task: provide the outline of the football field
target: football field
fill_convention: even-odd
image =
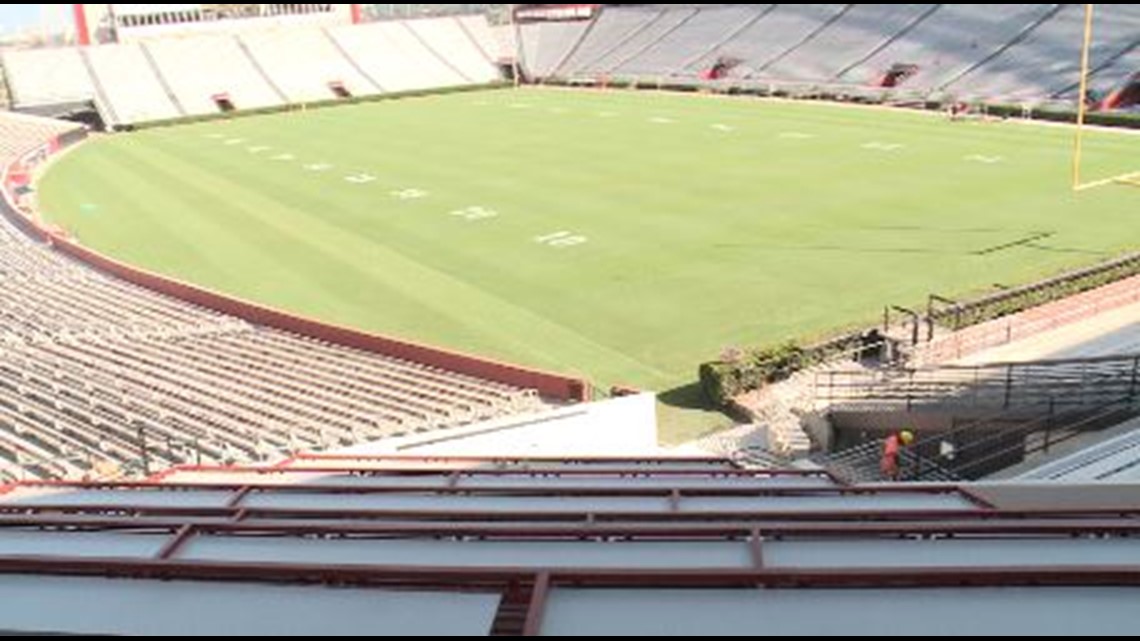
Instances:
[[[41,182],[40,207],[84,243],[125,261],[237,296],[332,322],[588,378],[602,386],[619,383],[667,392],[695,381],[697,365],[731,346],[757,346],[873,322],[886,304],[921,305],[929,292],[956,297],[1016,284],[1117,255],[1140,242],[1140,188],[1112,184],[1075,194],[1069,189],[1072,133],[1068,128],[997,122],[954,122],[928,114],[833,105],[645,93],[503,90],[413,98],[170,127],[108,137],[85,144],[54,165]],[[1140,171],[1140,136],[1090,131],[1085,143],[1085,176],[1091,180]]]

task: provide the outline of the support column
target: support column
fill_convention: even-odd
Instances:
[[[84,4],[73,4],[73,14],[76,32],[77,44],[81,46],[87,46],[91,44],[91,37]]]

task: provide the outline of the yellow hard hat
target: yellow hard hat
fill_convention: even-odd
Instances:
[[[913,432],[909,430],[902,430],[899,434],[899,438],[900,442],[904,445],[908,445],[914,440],[915,436]]]

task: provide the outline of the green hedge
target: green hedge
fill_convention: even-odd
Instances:
[[[738,395],[784,379],[799,370],[823,362],[834,361],[837,357],[857,355],[864,346],[864,333],[851,333],[826,342],[803,348],[791,342],[776,347],[744,351],[732,350],[722,355],[719,360],[702,364],[699,369],[700,385],[706,397],[714,406],[725,407]],[[1113,261],[941,310],[931,317],[935,323],[953,329],[961,329],[1062,299],[1140,274],[1140,252]]]
[[[816,360],[814,353],[805,350],[792,341],[779,346],[745,352],[734,352],[723,355],[721,360],[702,364],[699,369],[700,385],[707,399],[717,407],[725,407],[739,394],[759,388],[766,384],[782,380]]]
[[[1134,113],[1120,112],[1088,112],[1086,116],[1086,123],[1092,125],[1135,129],[1140,128],[1140,116]],[[1070,123],[1076,123],[1077,114],[1075,110],[1056,107],[1031,108],[1029,115],[1031,119],[1051,122]],[[987,103],[985,107],[988,114],[993,116],[1013,118],[1024,118],[1024,108],[1016,105],[994,104]]]
[[[976,300],[942,310],[933,315],[932,320],[941,326],[956,330],[989,321],[1062,299],[1140,274],[1140,254],[1133,254],[1117,260]]]

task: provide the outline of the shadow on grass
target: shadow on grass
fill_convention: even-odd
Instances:
[[[695,382],[659,393],[658,398],[659,439],[664,445],[679,445],[733,427],[737,422],[730,416],[713,407],[703,396],[699,383]]]
[[[674,408],[696,410],[717,411],[705,397],[698,381],[660,393],[657,398],[664,405]]]

